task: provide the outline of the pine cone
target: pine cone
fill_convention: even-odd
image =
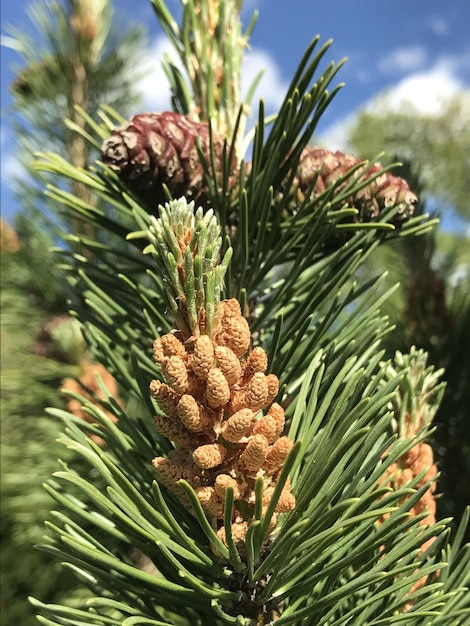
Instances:
[[[20,248],[18,235],[15,231],[7,222],[0,218],[0,254],[10,254],[18,252]]]
[[[210,170],[210,137],[208,124],[195,122],[180,114],[168,111],[161,113],[145,113],[134,116],[128,123],[114,129],[113,133],[104,142],[102,148],[102,161],[119,174],[150,212],[154,212],[159,204],[167,201],[162,185],[166,185],[173,197],[185,196],[188,200],[195,200],[200,206],[208,203],[208,186],[204,170],[199,158],[197,147],[197,139]],[[221,184],[224,138],[213,131],[212,136],[217,181]],[[236,158],[234,154],[232,165],[232,173],[236,171]]]
[[[283,408],[273,401],[279,390],[279,379],[273,374],[264,375],[269,359],[261,346],[249,351],[250,329],[237,300],[231,299],[220,302],[218,325],[211,336],[203,335],[181,343],[173,332],[158,338],[153,345],[154,358],[165,375],[166,383],[155,380],[150,383],[150,390],[162,413],[154,418],[155,425],[162,435],[172,440],[180,448],[172,454],[190,454],[191,460],[185,470],[194,474],[198,481],[196,492],[201,505],[215,527],[223,527],[225,490],[228,484],[233,487],[236,501],[232,518],[233,523],[243,522],[244,533],[254,520],[255,496],[255,480],[263,476],[263,504],[269,505],[279,478],[279,472],[294,444],[287,436],[280,437],[286,422]],[[157,457],[152,461],[162,483],[179,497],[184,494],[178,482],[184,475],[179,457],[170,463],[170,458]],[[286,484],[278,509],[271,519],[274,528],[278,514],[295,508],[295,498]],[[191,377],[197,377],[197,385],[189,391],[184,390],[181,381]],[[169,366],[173,362],[178,364],[178,376],[173,376]],[[186,352],[186,358],[180,356],[182,347]],[[234,367],[234,360],[238,360],[238,367]],[[236,348],[237,352],[222,343]]]
[[[368,222],[378,217],[381,212],[399,204],[399,209],[389,222],[398,227],[412,217],[418,199],[404,179],[397,177],[387,171],[373,180],[356,194],[347,199],[349,205],[357,209],[360,213],[355,217],[355,222]],[[304,199],[306,192],[317,175],[312,195],[314,197],[320,194],[328,187],[361,163],[361,159],[338,151],[334,152],[321,148],[313,147],[307,147],[302,151],[299,161],[295,181],[296,195],[293,204],[299,206]],[[384,170],[380,163],[375,163],[358,174],[359,182],[363,182]],[[338,191],[344,187],[349,181],[339,186]]]
[[[117,399],[118,403],[122,406],[122,401],[119,399],[117,383],[113,376],[106,370],[104,366],[98,363],[91,363],[87,361],[82,361],[82,372],[78,380],[71,378],[65,378],[62,384],[62,390],[79,394],[94,404],[95,400],[94,395],[99,399],[106,399],[105,395],[98,383],[96,376],[98,375],[111,396]],[[89,423],[93,423],[95,420],[84,408],[81,401],[70,396],[65,406],[68,411],[77,417]],[[101,447],[105,447],[107,442],[96,434],[90,434],[91,439]],[[100,410],[106,414],[113,422],[117,421],[117,417],[112,413],[100,406]]]

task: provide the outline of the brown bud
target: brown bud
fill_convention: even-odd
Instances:
[[[236,522],[231,525],[232,536],[235,544],[238,545],[244,542],[246,537],[246,533],[248,528],[247,522]],[[226,547],[227,543],[225,528],[223,525],[217,532],[219,538]]]
[[[153,380],[150,384],[150,390],[159,407],[166,415],[173,416],[177,416],[177,406],[180,396],[168,385],[157,380]]]
[[[225,447],[218,443],[213,443],[200,446],[194,450],[193,455],[194,463],[199,467],[205,469],[210,469],[218,466],[223,462],[227,455],[227,451]]]
[[[216,337],[216,342],[220,345],[230,347],[238,358],[242,356],[246,353],[249,346],[251,336],[249,326],[247,321],[241,314],[239,302],[235,299],[230,299],[221,302],[219,309],[219,330]]]
[[[412,468],[415,463],[419,457],[419,446],[415,445],[406,453],[401,457],[400,461],[405,467]]]
[[[268,410],[267,416],[268,416],[275,420],[276,424],[276,431],[278,437],[284,429],[285,425],[285,415],[284,410],[280,404],[276,403],[272,403]]]
[[[217,494],[215,489],[210,486],[201,486],[203,487],[198,487],[195,491],[200,502],[205,511],[210,515],[216,517],[223,517],[224,504]]]
[[[163,366],[168,357],[174,356],[178,356],[184,359],[187,354],[183,345],[173,333],[169,333],[156,339],[153,344],[153,353],[154,359],[161,368]]]
[[[409,468],[405,468],[401,470],[399,469],[395,475],[395,480],[398,486],[401,487],[408,485],[409,482],[413,480],[414,476],[413,471]]]
[[[237,357],[242,357],[247,351],[249,347],[251,338],[250,329],[247,321],[244,317],[241,316],[237,317],[232,317],[224,318],[222,322],[222,331],[217,335],[216,340],[219,345],[227,346],[235,353]]]
[[[283,513],[293,509],[296,503],[295,496],[289,491],[283,490],[280,495],[279,499],[276,505],[275,511],[278,513]]]
[[[206,397],[208,405],[212,408],[216,408],[224,406],[230,399],[230,389],[228,383],[221,370],[217,368],[211,368],[208,374],[206,392]]]
[[[276,375],[272,374],[268,374],[266,378],[268,385],[267,404],[270,404],[279,393],[279,380]]]
[[[250,429],[255,418],[255,413],[250,409],[241,409],[228,418],[222,425],[221,432],[222,437],[227,441],[234,443],[239,442],[246,434]]]
[[[165,362],[166,358],[162,344],[161,339],[162,338],[157,338],[153,343],[153,357],[156,363],[161,367],[164,362]]]
[[[252,430],[252,434],[260,434],[264,435],[269,443],[273,443],[278,437],[278,430],[276,420],[272,417],[267,414],[260,419],[254,423]]]
[[[238,499],[241,496],[239,484],[238,484],[237,480],[226,474],[220,474],[216,477],[215,484],[215,490],[217,494],[220,498],[225,499],[226,489],[231,486],[234,490],[234,500]]]
[[[269,446],[269,445],[266,439],[263,435],[257,434],[250,437],[244,451],[241,453],[239,461],[241,466],[245,467],[249,471],[254,472],[260,469],[265,461]]]
[[[182,423],[188,430],[196,432],[201,432],[210,427],[211,423],[210,417],[207,411],[205,411],[203,407],[199,405],[194,397],[188,394],[181,395],[177,408],[178,416]]]
[[[163,436],[183,447],[195,445],[196,440],[194,434],[188,431],[179,420],[162,415],[156,415],[153,419],[156,428]]]
[[[271,474],[281,468],[293,446],[292,440],[285,436],[274,442],[267,452],[266,461],[263,467],[266,471],[266,473]]]
[[[226,346],[216,346],[215,351],[215,355],[218,366],[224,375],[229,386],[233,386],[241,377],[241,364],[239,359],[233,351]]]
[[[262,503],[263,501],[263,506],[267,506],[270,503],[275,487],[274,483],[264,488]],[[253,503],[255,502],[255,498],[253,498]]]
[[[267,368],[268,364],[268,358],[266,353],[262,348],[258,346],[253,349],[253,350],[249,355],[246,361],[243,373],[243,379],[246,383],[254,374],[259,372],[264,373]]]
[[[241,308],[239,303],[237,299],[232,298],[222,301],[220,304],[219,315],[222,322],[226,319],[233,317],[241,317]]]
[[[430,524],[435,523],[436,503],[434,496],[429,491],[425,492],[418,502],[416,503],[412,509],[415,515],[419,514],[423,512],[428,512],[428,517],[423,520],[422,524]]]
[[[151,461],[154,467],[158,473],[162,482],[166,485],[176,484],[178,480],[182,478],[182,471],[183,471],[181,466],[173,463],[169,460],[163,457],[156,457]]]
[[[417,455],[411,466],[411,468],[416,476],[423,471],[429,470],[423,480],[423,483],[433,478],[436,474],[436,467],[434,463],[433,450],[429,444],[421,442],[415,447],[417,450]]]
[[[177,393],[182,394],[187,393],[190,389],[190,382],[185,362],[180,356],[172,356],[167,359],[163,365],[163,369],[168,385]]]
[[[195,488],[199,486],[201,475],[201,469],[196,466],[193,461],[191,449],[174,449],[169,452],[167,457],[169,461],[181,467],[181,474],[180,478],[185,480]]]
[[[196,376],[204,380],[207,380],[209,370],[214,366],[214,346],[210,338],[206,335],[202,335],[195,340],[195,346],[191,361],[191,367]]]
[[[245,392],[245,399],[246,405],[254,411],[257,411],[267,406],[267,402],[269,390],[268,382],[267,378],[264,374],[259,372],[253,375],[253,376],[248,383]]]
[[[173,449],[168,452],[167,459],[174,464],[180,465],[181,466],[188,467],[193,465],[191,452],[189,450],[177,449]]]

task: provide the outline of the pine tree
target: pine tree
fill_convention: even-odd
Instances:
[[[85,128],[84,110],[92,119],[98,119],[100,107],[106,104],[119,109],[125,116],[141,100],[130,77],[136,73],[137,55],[143,45],[143,33],[140,28],[130,27],[122,32],[118,30],[111,1],[107,0],[66,0],[50,2],[46,5],[32,4],[29,11],[34,30],[34,37],[12,30],[12,35],[22,63],[16,68],[16,77],[10,88],[14,103],[15,123],[14,127],[18,149],[16,154],[25,172],[17,183],[15,191],[21,206],[31,212],[30,219],[35,220],[48,230],[56,226],[53,237],[63,230],[63,221],[72,235],[89,229],[90,225],[60,209],[56,204],[50,203],[42,190],[51,180],[37,171],[31,171],[35,153],[47,144],[77,167],[85,167],[98,156],[96,148],[76,131]],[[70,181],[70,191],[87,202],[92,201],[88,190],[78,181]]]
[[[80,397],[92,424],[64,411],[50,411],[64,420],[63,443],[91,467],[87,476],[65,461],[46,490],[68,510],[53,515],[45,550],[60,557],[89,591],[83,606],[47,605],[33,599],[43,624],[200,624],[458,624],[468,620],[469,551],[460,545],[468,515],[451,541],[449,520],[434,520],[436,468],[426,439],[443,390],[440,371],[434,373],[420,350],[385,361],[382,341],[391,328],[380,307],[387,297],[380,275],[359,284],[351,281],[365,260],[385,240],[418,236],[434,226],[427,216],[413,215],[416,197],[406,183],[385,169],[336,153],[314,153],[308,145],[319,118],[338,90],[328,90],[341,65],[333,63],[317,77],[318,66],[330,45],[314,40],[302,58],[277,117],[269,124],[260,102],[250,161],[243,159],[245,103],[239,101],[239,61],[248,36],[238,21],[242,2],[184,1],[181,28],[162,0],[152,0],[161,24],[180,54],[187,77],[175,65],[167,63],[176,111],[136,115],[127,123],[107,109],[100,124],[86,117],[87,130],[75,129],[95,145],[102,144],[102,159],[84,169],[51,152],[40,155],[37,167],[68,181],[80,181],[103,205],[63,191],[62,185],[49,186],[48,194],[91,227],[111,235],[97,242],[83,233],[76,240],[87,253],[62,251],[75,294],[71,305],[97,357],[117,379],[124,394],[124,405],[108,392],[100,403]]]
[[[68,225],[71,246],[78,250],[73,238],[77,231],[94,236],[86,224],[49,202],[42,190],[47,180],[33,169],[34,153],[46,145],[53,147],[77,166],[84,166],[100,153],[82,137],[63,124],[64,117],[83,128],[84,120],[74,107],[80,105],[94,119],[98,119],[98,101],[115,106],[125,113],[138,103],[135,86],[128,81],[130,66],[134,70],[137,45],[143,41],[141,29],[131,28],[118,32],[109,2],[86,2],[82,1],[35,4],[29,12],[36,32],[31,39],[21,32],[12,32],[22,60],[10,90],[14,99],[16,153],[25,171],[15,185],[16,200],[20,208],[16,215],[14,229],[2,221],[1,239],[2,249],[1,297],[2,303],[2,386],[1,413],[2,443],[2,585],[1,622],[29,625],[37,622],[26,596],[32,594],[52,603],[70,601],[79,594],[72,573],[64,573],[54,559],[35,550],[34,545],[41,542],[50,501],[41,484],[55,471],[60,448],[55,441],[60,433],[60,422],[45,414],[46,406],[65,408],[67,404],[60,390],[66,377],[74,380],[87,373],[94,379],[93,371],[99,366],[90,363],[79,324],[68,314],[67,301],[69,290],[66,276],[51,249],[61,236],[64,224]],[[73,182],[67,189],[84,200],[91,201],[89,190]],[[86,474],[87,469],[75,455],[75,464]],[[65,455],[70,463],[74,454]]]

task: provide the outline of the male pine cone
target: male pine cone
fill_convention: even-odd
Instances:
[[[200,503],[222,542],[226,543],[224,523],[225,493],[229,486],[233,488],[235,501],[231,521],[232,533],[237,543],[243,544],[248,526],[254,521],[256,499],[255,482],[261,478],[263,485],[262,504],[263,514],[267,510],[280,476],[283,465],[293,446],[293,441],[282,434],[285,424],[284,409],[274,400],[279,390],[279,379],[273,374],[265,374],[268,364],[267,354],[260,346],[249,351],[251,336],[248,323],[241,313],[240,306],[236,299],[221,301],[217,327],[212,336],[204,335],[183,341],[178,329],[157,339],[153,346],[153,356],[167,382],[151,381],[150,390],[161,411],[154,419],[157,429],[177,446],[167,457],[157,457],[152,461],[161,482],[178,496],[185,506],[192,507],[178,481],[183,478],[193,487]],[[287,481],[276,501],[268,531],[274,530],[279,515],[295,508],[295,498]]]

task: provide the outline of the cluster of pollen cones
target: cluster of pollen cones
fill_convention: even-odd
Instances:
[[[150,390],[162,413],[154,418],[158,430],[179,447],[164,457],[157,457],[152,461],[161,482],[177,496],[190,509],[190,502],[178,481],[183,478],[192,486],[207,516],[211,521],[220,539],[225,543],[224,512],[225,495],[228,487],[234,490],[234,506],[232,518],[232,535],[236,543],[243,543],[249,523],[254,519],[255,498],[254,485],[257,478],[262,476],[264,481],[263,508],[268,506],[284,462],[293,446],[292,440],[282,434],[285,424],[284,409],[274,401],[279,391],[279,379],[273,374],[266,374],[268,360],[265,351],[258,346],[249,352],[251,337],[247,320],[242,316],[239,303],[235,298],[220,302],[217,328],[211,336],[202,334],[183,342],[178,330],[156,339],[153,348],[154,358],[165,378],[166,383],[156,380],[151,381]],[[270,528],[275,527],[278,515],[295,507],[295,500],[287,481],[277,502]]]
[[[416,516],[426,512],[426,516],[419,521],[419,525],[425,527],[436,523],[436,502],[434,494],[436,489],[436,483],[437,467],[434,462],[433,451],[429,444],[421,442],[414,446],[395,463],[390,466],[382,478],[381,483],[387,483],[395,490],[401,489],[423,472],[426,472],[415,487],[419,489],[432,480],[428,488],[410,510],[410,516]],[[421,545],[420,554],[424,553],[436,539],[434,535]],[[410,593],[420,588],[426,583],[427,577],[422,577],[410,589]],[[414,603],[405,604],[402,611],[408,610]]]
[[[430,445],[424,442],[420,442],[411,448],[406,454],[401,457],[397,463],[393,463],[388,469],[381,482],[389,482],[394,489],[400,489],[407,485],[408,483],[424,471],[426,472],[424,476],[419,482],[416,487],[418,489],[437,476],[437,468],[434,462],[432,449]],[[409,512],[413,515],[418,515],[426,511],[427,515],[420,523],[422,525],[431,525],[435,523],[436,503],[434,495],[436,487],[436,483],[434,480],[429,487]],[[423,552],[430,544],[428,542],[421,547]]]

